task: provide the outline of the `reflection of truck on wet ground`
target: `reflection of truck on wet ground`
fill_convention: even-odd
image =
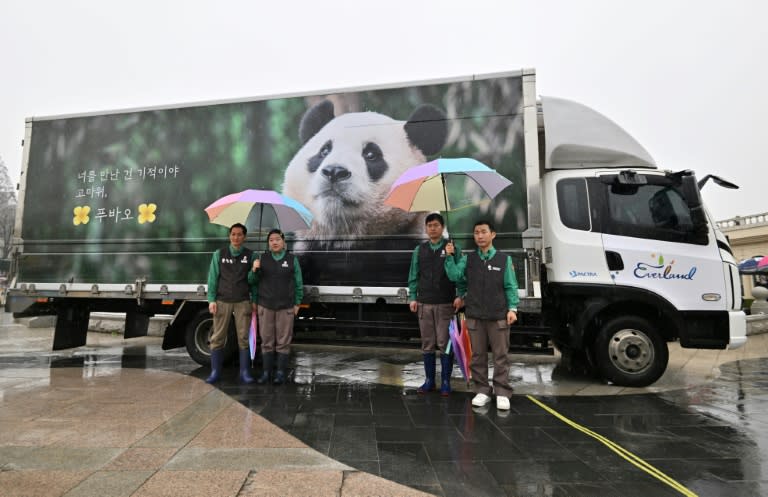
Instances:
[[[57,314],[54,349],[83,345],[90,311],[126,312],[125,337],[144,336],[150,315],[174,314],[164,336],[164,348],[185,346],[196,361],[207,363],[210,322],[206,304],[206,277],[212,251],[226,244],[226,228],[210,224],[202,209],[221,196],[248,188],[275,189],[300,200],[315,214],[311,230],[289,234],[288,241],[302,262],[306,299],[297,321],[297,337],[322,341],[417,340],[416,322],[407,307],[407,273],[412,249],[423,236],[423,214],[405,213],[382,204],[390,185],[406,169],[435,156],[477,158],[514,182],[491,202],[484,199],[471,184],[453,178],[446,187],[471,201],[472,207],[450,212],[449,232],[465,249],[472,246],[472,223],[479,218],[493,219],[497,227],[496,247],[513,255],[521,292],[520,322],[511,329],[514,350],[559,348],[568,361],[586,360],[607,379],[621,385],[647,385],[658,379],[667,366],[667,342],[678,340],[684,348],[735,348],[746,340],[739,276],[728,243],[704,209],[693,173],[659,170],[643,148],[616,124],[585,106],[564,99],[536,98],[534,72],[519,72],[291,96],[28,119],[14,243],[14,268],[6,309],[16,312]],[[248,218],[250,247],[265,250],[264,233],[254,234],[255,226],[272,226],[273,220]]]

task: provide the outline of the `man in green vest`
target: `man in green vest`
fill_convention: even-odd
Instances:
[[[441,382],[440,391],[442,396],[448,396],[451,391],[450,381],[453,363],[453,354],[444,353],[449,341],[448,327],[451,319],[462,304],[461,299],[457,298],[455,284],[449,280],[444,269],[446,256],[445,248],[448,241],[443,238],[444,224],[443,217],[438,213],[430,213],[425,220],[425,229],[429,240],[419,245],[414,249],[411,262],[408,282],[409,288],[409,304],[411,312],[417,312],[421,338],[426,380],[418,389],[418,393],[426,393],[435,390],[436,348],[441,351]]]
[[[250,271],[253,261],[253,251],[243,246],[247,232],[246,226],[236,223],[229,228],[229,245],[215,251],[209,267],[208,282],[208,293],[209,311],[213,317],[213,331],[210,339],[211,361],[211,373],[205,382],[212,383],[219,381],[224,360],[223,349],[226,341],[230,320],[234,314],[239,349],[240,381],[244,383],[252,383],[254,380],[249,371],[250,365],[250,358],[248,336],[252,313],[256,311],[255,295],[250,276]]]
[[[510,409],[509,397],[513,390],[509,383],[509,363],[508,354],[510,343],[509,326],[517,321],[518,287],[510,256],[497,251],[492,245],[497,232],[490,221],[482,220],[475,223],[473,234],[477,250],[461,257],[457,264],[452,256],[445,259],[445,268],[449,279],[457,284],[458,293],[464,297],[466,320],[472,347],[471,370],[474,389],[476,394],[472,401],[472,406],[483,407],[491,401],[491,393],[496,394],[496,408],[503,411]],[[488,346],[490,342],[494,365],[493,389],[488,380]],[[455,254],[455,247],[449,243],[445,251],[450,255]]]

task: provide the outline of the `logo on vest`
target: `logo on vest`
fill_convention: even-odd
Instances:
[[[248,264],[248,260],[247,256],[243,256],[243,258],[239,261],[242,263]]]
[[[281,267],[286,268],[288,268],[288,264],[287,261],[284,260],[281,266]]]
[[[500,267],[496,267],[489,264],[488,265],[487,267],[489,271],[501,271],[501,269]]]

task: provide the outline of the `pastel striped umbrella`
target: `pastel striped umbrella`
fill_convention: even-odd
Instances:
[[[441,158],[409,168],[394,182],[383,203],[409,212],[430,211],[442,211],[446,212],[470,205],[474,202],[464,197],[457,198],[451,194],[446,186],[446,176],[455,175],[463,175],[472,180],[479,186],[487,197],[492,199],[505,188],[512,184],[510,180],[484,164],[472,158]]]
[[[276,219],[279,226],[283,231],[294,231],[308,228],[312,221],[313,216],[307,208],[296,200],[271,190],[258,190],[251,189],[227,195],[210,204],[205,210],[211,222],[228,227],[236,223],[245,224],[254,209],[258,209],[259,219],[259,231],[261,231],[262,219],[265,213],[271,219]]]

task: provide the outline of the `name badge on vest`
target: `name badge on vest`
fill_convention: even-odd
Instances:
[[[500,267],[496,267],[489,264],[488,265],[487,267],[489,271],[501,271],[501,269]]]
[[[232,264],[235,262],[233,261],[235,260],[231,259],[225,257],[222,257],[221,262],[223,263]]]

